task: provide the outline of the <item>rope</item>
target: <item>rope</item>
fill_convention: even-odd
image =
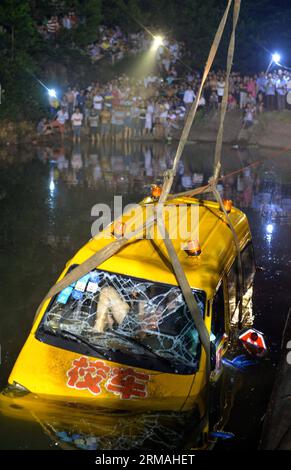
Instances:
[[[243,272],[241,255],[239,241],[234,228],[228,214],[227,213],[222,202],[221,197],[216,188],[216,183],[219,177],[221,168],[221,159],[223,139],[224,125],[228,102],[229,86],[230,75],[231,73],[235,48],[235,36],[240,10],[241,0],[234,0],[233,19],[233,27],[228,49],[227,64],[227,72],[224,93],[221,105],[220,123],[216,143],[214,162],[214,166],[212,190],[217,201],[223,211],[231,229],[237,253],[237,261],[239,284],[240,298],[241,300],[239,304],[239,319],[238,324],[240,329],[242,320],[243,312],[242,298],[243,294]]]
[[[218,179],[220,173],[221,163],[221,158],[223,138],[224,125],[228,102],[229,88],[229,81],[232,67],[235,48],[235,36],[238,19],[239,17],[241,0],[234,0],[233,21],[233,27],[229,45],[228,49],[227,64],[227,71],[225,85],[224,93],[221,105],[220,123],[218,132],[217,136],[215,152],[214,163],[214,178]]]
[[[200,87],[195,100],[189,112],[175,156],[172,170],[166,172],[161,195],[157,207],[157,223],[161,233],[165,233],[164,242],[170,258],[177,280],[195,324],[204,350],[206,355],[206,375],[207,379],[206,388],[206,392],[207,396],[209,392],[209,379],[211,370],[210,357],[210,337],[207,328],[199,310],[198,305],[192,293],[191,287],[188,281],[166,229],[163,218],[163,206],[168,197],[176,173],[177,167],[181,157],[189,135],[194,119],[196,115],[204,84],[207,78],[217,52],[225,26],[232,2],[232,0],[229,0],[228,4],[214,39],[206,64]],[[213,178],[209,181],[209,185],[204,187],[203,191],[212,190],[216,197],[216,191],[216,181],[220,172],[221,162],[220,164],[224,121],[227,105],[228,90],[229,86],[228,84],[234,55],[235,34],[240,8],[240,0],[235,0],[235,4],[233,16],[233,29],[228,53],[227,74],[227,83],[224,98],[224,105],[222,108],[220,126],[217,142],[216,163],[216,169]],[[237,240],[236,234],[232,226],[232,230]]]
[[[191,129],[194,119],[196,115],[203,88],[211,68],[217,52],[227,20],[232,1],[233,0],[228,0],[228,4],[219,25],[212,45],[209,54],[205,67],[201,83],[194,102],[187,117],[182,133],[176,153],[173,164],[172,170],[166,172],[161,195],[159,201],[161,204],[165,202],[171,189],[176,171]]]
[[[198,195],[212,191],[209,182],[207,185],[190,190],[168,196],[168,201],[179,198],[187,197],[191,198]],[[265,159],[259,159],[237,170],[230,172],[225,175],[219,177],[217,182],[222,181],[232,176],[235,176],[243,172],[247,169],[257,166],[265,162]],[[291,146],[288,146],[273,153],[269,158],[276,158],[281,156],[286,153],[291,151]]]
[[[241,329],[241,325],[243,313],[243,305],[242,301],[243,293],[243,271],[241,254],[239,240],[237,236],[236,232],[230,219],[229,215],[226,210],[223,203],[219,192],[216,187],[213,187],[212,190],[215,197],[219,205],[224,214],[228,224],[232,232],[236,250],[237,254],[238,279],[240,299],[239,307],[239,311],[238,328]]]
[[[163,210],[163,206],[158,204],[157,209],[157,224],[161,234],[165,234],[164,242],[178,282],[185,300],[193,319],[206,355],[206,365],[207,377],[209,377],[211,368],[210,361],[210,339],[208,331],[205,324],[195,297],[194,297],[190,286],[171,239],[170,240],[169,234],[164,224],[162,213],[158,213]]]
[[[96,252],[89,258],[81,264],[75,268],[62,279],[55,284],[48,292],[38,308],[35,315],[34,320],[35,321],[43,306],[46,301],[56,295],[71,284],[75,282],[95,268],[103,263],[110,258],[119,251],[130,241],[125,236],[119,239],[112,242]],[[150,227],[155,221],[155,217],[152,217],[136,230],[135,234],[135,238],[138,238],[139,234],[143,231]]]
[[[220,123],[217,138],[215,152],[215,157],[213,177],[209,181],[208,185],[183,194],[186,195],[196,195],[208,192],[212,192],[225,216],[232,233],[237,253],[238,273],[239,280],[240,298],[242,299],[243,291],[243,275],[242,264],[239,241],[236,233],[229,216],[225,209],[218,191],[216,188],[217,182],[219,178],[221,167],[221,159],[224,127],[225,117],[227,108],[229,87],[229,80],[232,67],[235,47],[235,34],[240,10],[241,0],[234,0],[233,21],[233,27],[228,50],[226,83],[223,97],[221,107]],[[185,127],[190,124],[190,130],[197,108],[194,104],[192,111],[194,115],[189,116]],[[174,176],[174,172],[168,176],[166,176],[165,194],[168,187],[173,180]],[[208,339],[203,345],[202,336],[205,337],[205,334],[201,332],[201,341],[205,350],[210,352],[209,341],[209,334]],[[179,145],[173,167],[175,169],[181,156],[181,149],[179,152]],[[239,303],[239,326],[240,328],[243,313],[242,308],[242,301]],[[183,151],[186,142],[186,138],[182,136],[180,143]],[[181,282],[186,283],[182,276],[181,279],[177,278],[181,287]],[[184,284],[184,289],[191,291],[189,284],[186,288]],[[191,316],[196,317],[195,311],[193,311]],[[176,260],[172,259],[172,264],[176,263]]]
[[[175,176],[177,167],[184,149],[186,143],[196,114],[204,85],[214,60],[225,26],[232,1],[229,1],[224,15],[221,21],[208,57],[200,87],[185,124],[175,157],[172,170],[166,172],[161,196],[157,208],[157,220],[160,230],[164,230],[165,236],[164,241],[177,279],[182,291],[188,307],[194,320],[203,347],[206,354],[206,362],[207,378],[210,374],[210,341],[209,334],[204,322],[201,318],[198,306],[192,294],[191,288],[185,275],[171,241],[168,236],[162,217],[162,208],[164,203],[167,199]],[[233,61],[235,46],[235,35],[240,9],[241,0],[234,0],[233,21],[233,27],[228,51],[226,84],[221,107],[221,113],[220,124],[217,139],[215,153],[214,175],[206,187],[195,190],[196,194],[211,191],[216,198],[226,217],[232,231],[238,255],[238,262],[240,285],[241,293],[242,291],[242,266],[239,243],[237,236],[229,217],[223,206],[220,196],[216,188],[216,183],[220,173],[224,123],[228,102],[229,80]],[[242,315],[242,307],[240,302],[240,320]]]

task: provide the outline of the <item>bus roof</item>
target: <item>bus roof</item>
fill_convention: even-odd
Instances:
[[[191,287],[205,291],[209,299],[213,296],[224,272],[228,271],[236,256],[236,251],[232,232],[226,221],[225,216],[216,202],[208,201],[202,201],[197,199],[184,197],[170,200],[165,205],[170,214],[166,219],[166,225],[181,264]],[[152,239],[142,239],[131,241],[116,254],[99,266],[100,269],[135,277],[168,284],[178,285],[163,239],[158,239],[156,226]],[[246,214],[233,207],[229,216],[237,235],[241,249],[251,240],[251,236]],[[70,261],[67,265],[80,264],[115,238],[104,239],[104,231],[87,243]],[[189,231],[189,240],[198,238],[201,249],[201,255],[196,257],[190,257],[184,250],[186,240],[178,234],[174,233],[177,229],[174,218],[177,213],[175,208],[179,208],[179,227],[187,227]],[[139,206],[139,214],[147,220],[149,206],[153,211],[154,204]],[[190,211],[195,218],[195,223],[190,227]],[[126,213],[123,218],[123,222],[127,222],[129,217]],[[112,226],[107,229],[107,233],[111,234]]]

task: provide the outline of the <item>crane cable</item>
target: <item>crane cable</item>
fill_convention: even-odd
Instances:
[[[163,218],[163,208],[171,189],[178,165],[188,138],[198,107],[204,85],[215,57],[222,35],[232,1],[229,1],[226,11],[216,35],[208,57],[200,87],[195,100],[188,115],[174,160],[172,169],[166,172],[164,183],[159,201],[156,207],[157,219],[157,223],[161,233],[166,235],[164,240],[176,277],[196,326],[204,350],[206,355],[206,365],[207,377],[209,377],[211,371],[210,356],[210,336],[201,314],[199,307],[192,293],[191,287],[186,276],[165,226]],[[227,71],[225,89],[221,107],[220,124],[217,139],[215,153],[214,173],[207,186],[203,191],[208,191],[213,193],[219,205],[223,211],[233,235],[234,240],[238,254],[238,271],[242,273],[239,241],[236,233],[229,216],[224,207],[219,193],[216,187],[220,172],[224,124],[228,99],[229,80],[233,61],[235,46],[235,35],[240,9],[241,0],[234,0],[233,19],[233,25],[231,37],[228,50],[227,65]],[[239,275],[240,285],[242,280]]]

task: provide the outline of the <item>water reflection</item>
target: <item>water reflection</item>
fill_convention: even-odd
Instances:
[[[50,185],[59,181],[66,183],[67,186],[83,185],[90,189],[107,190],[121,194],[126,193],[139,192],[144,185],[161,179],[165,170],[172,164],[174,149],[162,144],[154,146],[128,143],[124,145],[104,146],[92,146],[88,144],[81,145],[77,144],[71,147],[38,147],[36,150],[38,160],[45,164],[50,163],[51,170],[50,175]]]
[[[10,419],[37,422],[45,434],[49,436],[53,444],[57,443],[63,448],[71,448],[91,450],[102,449],[118,449],[122,450],[133,449],[161,449],[182,448],[188,429],[198,420],[194,414],[164,412],[156,413],[150,412],[146,413],[118,412],[102,410],[83,405],[42,399],[32,396],[16,397],[7,392],[0,395],[0,413]]]
[[[5,386],[8,374],[28,333],[36,306],[69,258],[90,236],[92,206],[99,202],[112,204],[114,194],[123,195],[125,204],[139,201],[148,193],[150,185],[162,181],[164,171],[171,167],[177,145],[133,143],[103,146],[95,146],[85,142],[80,145],[30,147],[16,152],[14,148],[2,150],[0,165],[0,213],[2,222],[0,236],[2,285],[6,291],[1,297],[1,311],[6,313],[1,317],[0,339],[3,355],[0,385]],[[245,316],[246,324],[253,324],[266,333],[272,350],[276,350],[280,342],[284,316],[291,302],[290,294],[291,258],[286,248],[290,239],[291,203],[291,179],[289,156],[273,159],[271,152],[255,149],[234,151],[225,147],[223,157],[223,176],[219,188],[222,196],[247,212],[254,237],[257,262],[268,269],[258,277],[255,286],[254,311],[251,302],[252,292],[246,302],[248,309]],[[149,414],[122,416],[93,412],[87,413],[78,407],[72,413],[69,404],[35,405],[41,402],[33,398],[0,396],[1,425],[3,433],[8,421],[34,420],[51,440],[61,446],[100,448],[151,448],[155,445],[160,448],[192,447],[195,443],[193,427],[186,425],[188,417],[169,414]],[[272,355],[267,365],[256,367],[242,377],[240,373],[224,370],[222,384],[218,389],[212,417],[219,429],[225,428],[236,433],[236,442],[249,436],[256,442],[259,437],[260,422],[272,383],[270,370],[275,362]],[[212,174],[213,146],[188,145],[175,178],[174,190],[178,192],[205,184]],[[27,447],[36,446],[27,433]],[[232,357],[240,353],[236,350],[232,350]],[[253,415],[251,427],[247,417]],[[8,433],[6,441],[12,440]]]
[[[39,430],[48,436],[53,445],[65,449],[102,450],[110,449],[119,450],[171,450],[205,448],[212,448],[216,442],[215,437],[206,443],[203,438],[202,432],[208,425],[204,428],[200,421],[200,414],[197,408],[190,412],[139,412],[102,410],[82,403],[66,402],[58,400],[50,400],[29,394],[11,392],[8,386],[0,395],[0,414],[4,419],[16,422],[35,423],[39,426]],[[209,410],[212,427],[219,432],[226,426],[234,404],[235,396],[241,388],[243,381],[242,374],[236,371],[226,368],[218,385],[211,390],[211,401]],[[232,357],[236,352],[232,350]]]
[[[50,165],[49,187],[52,194],[58,182],[62,182],[69,186],[81,185],[90,189],[107,190],[115,194],[141,194],[148,185],[162,180],[165,170],[171,168],[176,149],[175,145],[155,144],[151,145],[138,143],[122,143],[105,146],[93,146],[87,143],[64,147],[36,147],[37,158],[45,165],[48,161]],[[267,159],[263,162],[249,150],[232,152],[228,149],[225,153],[223,176],[218,188],[225,199],[232,199],[237,207],[244,209],[253,209],[259,212],[268,228],[272,222],[291,223],[291,192],[289,182],[284,184],[280,174],[272,168],[273,162]],[[193,157],[193,153],[197,154],[197,148],[187,147],[184,156],[180,163],[173,188],[178,192],[206,184],[212,173],[213,152],[202,150],[200,158]]]

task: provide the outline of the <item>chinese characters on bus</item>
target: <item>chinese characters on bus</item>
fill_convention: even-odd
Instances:
[[[68,387],[80,390],[89,390],[93,395],[98,395],[102,392],[101,385],[104,385],[107,391],[111,392],[117,395],[122,399],[143,398],[147,397],[147,387],[149,379],[149,375],[137,371],[130,367],[126,368],[110,367],[101,360],[92,361],[85,357],[82,357],[73,361],[72,367],[67,373],[68,379],[67,383]]]

